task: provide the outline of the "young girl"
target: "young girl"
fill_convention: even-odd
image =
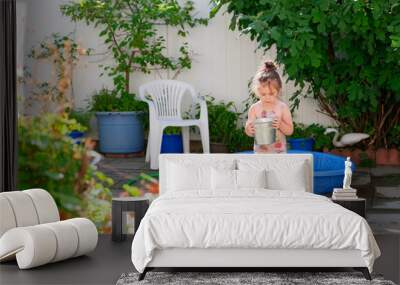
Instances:
[[[267,145],[254,145],[254,151],[257,153],[277,153],[286,152],[286,136],[290,136],[293,132],[293,124],[291,114],[289,108],[284,102],[280,100],[280,94],[282,87],[282,82],[280,77],[276,70],[276,65],[271,61],[266,61],[254,77],[252,85],[253,86],[253,90],[259,99],[260,100],[251,106],[248,112],[248,119],[245,127],[245,131],[248,136],[254,137],[255,133],[254,121],[259,118],[273,118],[273,126],[277,131],[276,136],[276,140],[273,144]]]

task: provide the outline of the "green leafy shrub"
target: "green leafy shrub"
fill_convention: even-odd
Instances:
[[[62,214],[69,217],[84,216],[92,220],[102,232],[107,227],[110,221],[111,199],[111,193],[108,187],[112,185],[113,181],[102,173],[94,169],[89,163],[86,146],[74,144],[72,139],[67,136],[72,130],[84,130],[75,119],[70,119],[67,114],[58,115],[54,114],[45,114],[39,117],[20,117],[18,125],[18,189],[39,188],[46,189],[52,196]]]
[[[240,128],[233,129],[229,140],[227,143],[227,146],[230,152],[236,152],[248,150],[253,150],[254,138],[247,136],[245,132],[244,127],[238,127]]]
[[[89,101],[90,111],[97,112],[119,112],[142,111],[147,111],[147,104],[142,101],[137,99],[135,95],[127,93],[119,94],[116,92],[105,89],[101,89],[101,90],[94,94]]]
[[[387,145],[390,147],[396,148],[400,149],[400,124],[397,124],[389,131],[387,141]]]
[[[83,126],[87,131],[90,127],[90,121],[93,115],[92,112],[88,112],[82,111],[73,110],[68,113],[70,119],[75,119],[79,125]]]
[[[236,129],[237,127],[238,114],[235,107],[234,103],[232,102],[225,103],[221,101],[217,103],[214,97],[209,96],[205,97],[207,103],[208,115],[209,129],[210,141],[214,143],[225,143],[229,142],[231,135],[232,130]]]
[[[163,133],[169,135],[177,134],[181,134],[181,127],[168,127],[166,128],[165,128]]]
[[[244,131],[244,127],[241,124],[241,115],[243,114],[238,112],[233,102],[228,102],[226,103],[222,101],[217,102],[212,96],[206,96],[205,98],[207,103],[210,141],[212,143],[221,143],[225,144],[230,152],[234,152],[251,149],[253,144],[253,138],[247,136]],[[197,117],[199,113],[199,109],[197,109]]]
[[[315,142],[314,146],[314,150],[321,151],[325,148],[329,149],[333,149],[332,140],[333,139],[332,134],[325,134],[326,127],[323,126],[318,124],[313,124],[306,126],[304,124],[298,123],[294,123],[294,131],[290,138],[313,138]]]
[[[260,49],[267,50],[274,46],[277,52],[276,62],[284,65],[284,71],[290,80],[294,80],[295,84],[299,89],[291,98],[293,109],[298,106],[303,96],[310,96],[316,99],[322,111],[336,121],[343,132],[365,132],[371,135],[368,143],[377,147],[386,146],[390,130],[400,123],[400,54],[400,6],[397,0],[379,1],[344,1],[314,0],[310,1],[238,0],[213,1],[216,5],[212,12],[213,16],[223,5],[232,16],[230,28],[249,34],[251,39],[257,41]]]
[[[143,124],[143,128],[147,131],[149,127],[148,108],[147,103],[137,99],[134,94],[127,93],[123,93],[119,94],[115,91],[111,91],[106,89],[102,89],[94,94],[89,101],[89,110],[92,112],[130,112],[134,111],[139,112],[143,112],[140,118]]]

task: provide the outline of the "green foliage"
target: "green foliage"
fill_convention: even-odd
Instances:
[[[229,140],[227,143],[227,146],[230,152],[236,152],[248,150],[252,150],[253,149],[254,139],[251,137],[247,136],[245,132],[244,127],[238,127],[240,128],[233,129]]]
[[[236,129],[237,125],[238,115],[234,103],[232,102],[225,103],[221,101],[217,103],[214,98],[210,96],[205,96],[208,111],[209,131],[210,141],[216,143],[227,143],[230,138],[232,130]]]
[[[92,96],[89,103],[90,111],[97,112],[118,112],[141,111],[147,111],[147,105],[145,102],[138,100],[134,94],[125,93],[119,94],[117,92],[108,90],[106,89],[102,89]]]
[[[44,40],[36,47],[32,48],[28,54],[28,58],[41,59],[46,59],[54,56],[54,53],[57,52],[62,62],[66,61],[68,55],[68,59],[73,61],[76,65],[80,55],[90,55],[93,49],[83,49],[72,39],[70,34],[66,35],[61,35],[58,33],[54,33],[49,37]],[[62,73],[61,69],[57,69],[58,74]]]
[[[168,127],[166,128],[165,128],[163,133],[168,135],[177,134],[181,134],[181,127]]]
[[[84,130],[84,127],[80,126],[75,119],[70,119],[67,114],[60,115],[46,114],[39,117],[30,118],[20,117],[18,127],[18,189],[39,188],[44,188],[51,194],[60,210],[70,216],[84,216],[90,218],[100,229],[108,223],[111,204],[111,193],[108,187],[113,184],[112,180],[88,164],[87,152],[84,146],[75,144],[67,135],[73,130]]]
[[[159,175],[158,170],[157,172],[145,173],[140,173],[136,178],[129,181],[121,187],[125,190],[119,195],[124,196],[131,196],[135,197],[142,196],[146,196],[151,201],[157,197],[159,193]]]
[[[94,115],[90,112],[80,111],[76,110],[72,110],[68,113],[70,119],[74,119],[76,120],[78,124],[82,126],[88,130],[90,127],[90,123],[91,117]]]
[[[176,28],[178,36],[185,38],[188,33],[187,28],[202,24],[207,24],[207,20],[193,17],[194,6],[192,1],[183,1],[181,6],[177,0],[101,0],[82,0],[78,2],[73,1],[61,6],[61,12],[75,21],[84,21],[87,25],[92,24],[100,29],[99,35],[104,41],[115,60],[115,66],[103,66],[106,73],[113,78],[115,89],[120,93],[129,93],[129,85],[130,73],[136,71],[147,73],[155,69],[165,69],[177,71],[191,67],[191,59],[188,45],[185,41],[178,48],[180,54],[176,57],[166,56],[166,38],[157,31],[163,26],[170,26]]]
[[[367,153],[365,152],[361,152],[359,156],[360,160],[360,163],[356,166],[361,167],[367,167],[372,168],[370,167],[375,167],[376,164],[375,161],[369,158]]]
[[[214,15],[223,5],[232,16],[230,27],[241,31],[257,41],[260,49],[267,50],[276,45],[277,55],[276,61],[284,66],[288,79],[293,80],[299,89],[291,98],[294,108],[298,106],[302,96],[311,96],[315,98],[324,112],[338,123],[343,131],[371,133],[370,144],[377,146],[387,146],[387,137],[389,132],[400,120],[400,40],[400,6],[397,0],[379,1],[331,1],[327,0],[295,1],[257,0],[253,1],[241,0],[214,1],[216,5],[211,14]]]
[[[388,143],[387,143],[389,147],[392,147],[400,149],[400,124],[396,124],[389,132],[388,137]]]
[[[332,142],[333,137],[332,134],[324,134],[326,129],[326,128],[321,125],[317,124],[313,124],[306,126],[304,124],[298,123],[294,123],[294,131],[291,137],[289,138],[313,138],[315,142],[314,146],[314,150],[321,151],[325,148],[330,149],[334,148],[333,147]]]
[[[222,143],[226,145],[230,152],[236,152],[242,150],[251,149],[253,142],[253,138],[251,138],[246,135],[242,126],[240,128],[241,120],[241,113],[238,112],[233,102],[226,103],[221,101],[216,103],[215,98],[209,96],[205,97],[207,103],[210,141],[213,143]]]
[[[51,74],[56,73],[56,81],[53,77],[48,80],[43,81],[43,78],[35,79],[36,74],[32,74],[31,70],[35,70],[34,66],[32,68],[24,67],[24,75],[20,80],[28,86],[30,91],[29,96],[24,100],[34,100],[41,103],[41,111],[48,112],[51,106],[57,103],[57,108],[56,112],[63,111],[73,107],[73,100],[70,91],[72,85],[71,70],[79,61],[80,56],[89,55],[92,49],[85,49],[81,47],[68,35],[61,35],[57,33],[53,33],[50,37],[47,37],[37,45],[33,46],[28,55],[29,58],[39,61],[45,60],[51,65],[52,69]]]
[[[148,113],[148,107],[146,103],[135,98],[137,97],[133,94],[122,92],[124,93],[119,94],[115,91],[111,91],[106,89],[102,89],[94,94],[91,98],[89,102],[89,108],[91,112],[131,112],[133,111],[142,112],[142,116],[140,118],[143,124],[143,129],[147,130],[149,126]]]

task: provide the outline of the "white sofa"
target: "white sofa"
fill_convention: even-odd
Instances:
[[[16,259],[20,269],[28,269],[49,263],[83,255],[95,249],[97,244],[98,236],[96,227],[90,220],[83,218],[76,218],[63,221],[60,221],[59,213],[55,202],[50,194],[46,191],[42,189],[29,189],[31,190],[7,192],[0,193],[0,262]]]

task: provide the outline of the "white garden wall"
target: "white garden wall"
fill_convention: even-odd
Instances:
[[[274,59],[276,51],[270,50],[263,56],[262,52],[256,50],[256,43],[250,41],[247,36],[240,36],[238,32],[234,32],[228,29],[230,18],[228,14],[219,14],[216,18],[212,19],[208,26],[193,29],[187,40],[195,54],[191,70],[183,71],[177,79],[191,83],[203,95],[209,94],[219,100],[234,101],[240,109],[244,106],[240,103],[248,97],[247,83],[255,72],[264,57]],[[95,55],[82,58],[78,66],[74,69],[73,84],[73,92],[76,108],[86,107],[88,97],[103,86],[112,88],[112,81],[106,77],[100,77],[101,70],[97,65],[112,63],[112,58],[102,55],[106,50],[96,30],[81,23],[77,24],[70,22],[68,18],[62,16],[59,10],[59,5],[70,0],[18,0],[18,31],[22,31],[18,35],[18,61],[20,65],[31,63],[21,59],[23,53],[27,54],[30,49],[52,33],[68,34],[72,32],[75,39],[80,45],[86,48],[93,48]],[[325,125],[330,123],[330,119],[316,111],[317,107],[313,99],[304,99],[295,115],[295,121],[307,124],[317,122]],[[132,75],[132,91],[137,92],[139,84],[159,78],[159,75],[154,73],[149,75],[137,74]],[[172,30],[164,28],[163,32],[167,39],[167,52],[173,55],[176,51],[177,39]],[[199,16],[208,16],[208,0],[195,0]],[[284,84],[283,98],[287,103],[289,97],[295,91],[292,81]],[[45,70],[45,66],[36,66],[34,71],[44,76],[50,76]],[[173,74],[163,74],[164,79]]]

